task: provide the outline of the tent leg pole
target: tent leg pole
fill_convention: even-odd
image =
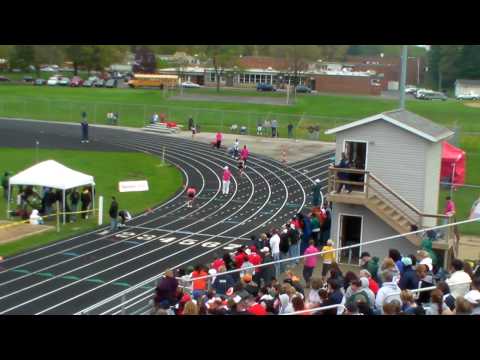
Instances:
[[[10,210],[11,194],[11,187],[10,183],[8,188],[7,203],[7,219],[10,219]]]
[[[92,213],[92,217],[94,216],[95,212],[95,184],[92,188],[92,211],[93,209]]]
[[[65,205],[66,205],[65,200],[65,190],[63,190],[63,222],[64,226],[66,222]]]

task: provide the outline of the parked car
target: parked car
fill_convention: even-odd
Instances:
[[[55,68],[48,66],[44,67],[43,66],[40,70],[40,71],[45,72],[56,72],[57,70]]]
[[[55,76],[51,77],[50,77],[47,82],[47,85],[51,86],[55,86],[58,85],[59,81],[59,77]]]
[[[312,91],[313,90],[308,87],[303,85],[298,85],[296,88],[296,92],[299,93],[311,93]]]
[[[24,82],[28,83],[32,83],[34,82],[34,78],[30,76],[24,76],[23,79]]]
[[[108,88],[115,88],[117,87],[117,83],[118,83],[116,79],[110,79],[105,82],[105,87]]]
[[[480,95],[472,93],[468,94],[461,94],[456,97],[459,100],[480,100]]]
[[[48,82],[45,79],[39,78],[34,81],[34,85],[41,86],[45,85]]]
[[[181,86],[184,88],[200,88],[201,86],[195,83],[188,81],[186,82],[181,83]]]
[[[95,81],[93,80],[87,80],[83,82],[82,86],[85,87],[93,87],[95,83]]]
[[[412,86],[413,87],[408,87],[405,89],[405,93],[408,94],[414,95],[417,91],[418,90],[417,88]]]
[[[445,101],[447,100],[447,96],[444,94],[440,92],[428,91],[429,92],[422,91],[421,93],[417,92],[417,99],[426,100],[440,100]]]
[[[258,83],[256,88],[258,92],[259,91],[276,91],[272,84],[260,83]]]
[[[8,77],[0,76],[0,82],[10,82],[10,79],[6,78]]]
[[[69,86],[70,84],[70,79],[67,77],[63,77],[59,79],[58,85],[63,86]]]
[[[82,86],[84,82],[80,77],[76,76],[75,76],[71,79],[70,84],[70,86],[73,87],[78,87]]]
[[[96,81],[94,85],[96,87],[104,87],[105,85],[105,80],[101,79],[100,79]]]
[[[10,70],[15,73],[19,73],[23,71],[22,70],[17,68],[13,68],[15,69]]]

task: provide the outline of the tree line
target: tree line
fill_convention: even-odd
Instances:
[[[440,90],[453,87],[455,80],[460,79],[480,79],[480,45],[432,45],[428,55],[428,63],[431,85]]]

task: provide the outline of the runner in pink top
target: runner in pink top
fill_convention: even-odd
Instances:
[[[450,216],[455,215],[455,205],[453,201],[449,196],[445,199],[447,200],[446,202],[445,211],[445,215]]]
[[[231,173],[227,165],[224,168],[222,186],[223,184],[222,191],[223,195],[227,195],[229,194],[229,190],[231,175]]]
[[[249,155],[249,151],[246,146],[245,144],[243,148],[241,151],[240,156],[244,161],[244,167],[246,167],[246,165],[247,159]]]
[[[216,145],[217,149],[220,149],[221,144],[222,140],[222,134],[219,132],[217,132],[216,137]]]

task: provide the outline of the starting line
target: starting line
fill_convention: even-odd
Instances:
[[[227,239],[234,239],[242,241],[250,241],[250,238],[240,237],[235,237],[223,235],[216,235],[200,232],[196,232],[176,230],[169,229],[153,228],[138,226],[130,226],[126,225],[123,229],[130,231],[132,229],[148,230],[168,233],[186,235],[196,235],[204,237],[213,237]],[[97,233],[97,235],[106,235],[104,230],[101,232]],[[111,234],[115,236],[122,233],[121,232]],[[110,232],[108,230],[107,234]]]

